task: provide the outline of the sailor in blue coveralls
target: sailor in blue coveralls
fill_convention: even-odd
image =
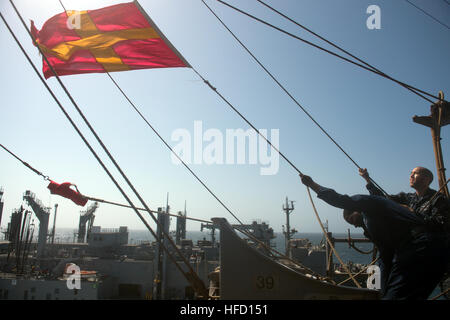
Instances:
[[[433,230],[434,226],[418,215],[414,214],[407,208],[393,201],[380,196],[372,195],[356,195],[352,196],[342,195],[331,189],[323,187],[313,181],[311,177],[301,174],[302,183],[314,190],[319,198],[333,206],[344,209],[344,217],[347,222],[357,227],[363,227],[366,236],[377,246],[380,253],[381,267],[381,287],[382,298],[388,300],[411,299],[427,299],[444,275],[450,260],[450,249],[448,233],[444,231]]]

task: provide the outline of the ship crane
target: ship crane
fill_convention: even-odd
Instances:
[[[86,232],[87,234],[88,239],[90,234],[92,226],[94,222],[95,217],[94,213],[98,207],[98,202],[94,202],[86,211],[82,211],[80,217],[79,221],[78,238],[78,243],[83,243],[85,242]],[[86,224],[88,224],[87,233],[86,230]]]
[[[28,204],[32,209],[39,220],[39,230],[37,250],[37,258],[43,258],[47,239],[50,212],[50,208],[44,207],[41,201],[35,198],[35,194],[28,190],[24,194],[23,198]]]

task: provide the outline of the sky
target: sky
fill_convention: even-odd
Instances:
[[[409,173],[415,166],[424,166],[436,172],[430,129],[412,122],[413,115],[429,115],[430,103],[393,82],[350,64],[248,18],[214,0],[204,0],[260,61],[361,167],[367,168],[372,178],[388,193],[413,192],[409,185]],[[280,150],[297,168],[320,184],[344,194],[368,194],[356,167],[267,75],[199,0],[140,0],[141,5],[165,35],[196,71],[206,79],[257,128],[267,130],[269,139],[274,138]],[[211,141],[203,140],[203,148],[194,150],[194,136],[201,124],[202,130],[223,139],[223,163],[208,164],[204,156],[199,163],[189,163],[190,167],[231,211],[245,224],[254,220],[266,222],[278,233],[287,220],[282,208],[287,198],[295,202],[289,224],[300,232],[321,232],[305,188],[301,183],[297,173],[283,158],[277,164],[273,153],[274,174],[262,175],[260,170],[268,166],[261,155],[254,164],[248,158],[241,164],[227,162],[225,144],[228,132],[250,127],[212,91],[191,68],[169,68],[121,72],[111,74],[161,136],[174,148],[181,147],[176,133],[189,133],[192,139],[191,152],[204,152]],[[450,30],[406,1],[400,0],[266,0],[268,4],[395,78],[435,95],[441,90],[450,97]],[[27,62],[2,21],[0,31],[2,71],[0,75],[1,101],[0,143],[57,183],[72,182],[84,195],[120,203],[126,201],[71,126]],[[188,216],[206,220],[222,216],[233,224],[237,222],[186,168],[173,162],[170,152],[131,107],[105,74],[84,74],[61,78],[113,156],[151,209],[166,206],[167,196],[172,213],[184,210],[185,202]],[[0,187],[4,188],[1,228],[5,229],[13,211],[22,205],[30,211],[23,199],[24,191],[29,190],[51,210],[50,222],[58,203],[56,228],[78,228],[79,213],[87,209],[59,196],[50,194],[45,181],[0,148]],[[110,228],[146,229],[133,210],[101,203],[95,214],[95,225]],[[46,81],[137,207],[142,207],[99,146],[54,78]],[[328,45],[270,11],[254,0],[228,2],[296,35],[330,49]],[[33,1],[14,0],[25,21],[33,20],[39,30],[49,17],[64,11],[57,0]],[[0,9],[36,65],[42,70],[41,58],[8,1],[2,0]],[[332,232],[361,232],[343,221],[341,211],[312,196],[322,220]],[[410,0],[417,6],[448,26],[450,22],[450,6],[446,0]],[[96,9],[123,2],[104,0],[62,0],[68,10]],[[380,9],[380,29],[369,29],[366,21],[373,15],[366,11],[373,4]],[[450,159],[448,151],[449,127],[444,127],[441,132],[444,161],[448,165]],[[200,231],[200,223],[188,220],[187,230]],[[156,225],[147,214],[142,213],[151,227]],[[262,143],[256,146],[263,156],[266,145]],[[430,187],[438,189],[436,178]],[[172,219],[171,230],[177,222]]]

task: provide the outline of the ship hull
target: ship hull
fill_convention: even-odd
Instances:
[[[213,222],[220,228],[220,299],[227,300],[374,300],[379,299],[379,292],[375,290],[334,285],[324,281],[316,279],[292,269],[270,258],[248,244],[238,236],[225,219],[221,218],[214,218]]]

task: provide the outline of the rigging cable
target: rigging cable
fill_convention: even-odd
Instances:
[[[284,18],[298,26],[304,30],[308,32],[317,37],[328,44],[332,46],[351,57],[367,66],[386,78],[393,80],[405,88],[409,90],[415,94],[417,94],[416,90],[417,91],[424,94],[437,99],[441,100],[441,97],[437,97],[420,89],[414,87],[407,84],[394,79],[378,69],[363,60],[359,58],[332,42],[326,39],[313,31],[282,13],[264,2],[260,0],[255,0],[268,8]],[[426,100],[429,101],[431,100]]]
[[[113,205],[128,208],[133,208],[127,205],[114,202],[96,198],[87,196],[85,196],[88,200],[95,201],[99,202]],[[195,218],[184,216],[181,217],[188,220],[189,220],[206,223],[208,224],[212,224],[212,222],[208,220],[206,220]],[[181,216],[173,214],[170,214],[166,212],[160,212],[152,210],[150,211],[154,213],[159,213],[173,217],[179,218]],[[146,209],[137,207],[136,209],[142,211],[147,211]]]
[[[12,0],[9,1],[22,23],[25,29],[28,33],[55,76],[68,97],[82,118],[117,169],[151,216],[158,226],[160,225],[158,221],[152,213],[144,201],[119,166],[88,121],[79,107],[65,86],[62,82],[43,52],[28,29],[21,15]],[[2,19],[24,54],[38,76],[57,103],[69,121],[83,140],[97,160],[133,209],[144,224],[156,239],[158,238],[153,230],[147,222],[139,212],[120,186],[100,159],[76,125],[70,117],[45,81],[42,77],[34,64],[29,57],[5,19],[1,13],[0,14]],[[186,272],[180,267],[175,259],[163,244],[162,247],[179,270],[194,287],[202,294],[204,299],[209,296],[202,280],[197,276],[189,263],[176,246],[172,239],[171,239],[163,229],[162,231],[184,262],[190,272]]]
[[[48,181],[52,180],[50,178],[34,168],[26,162],[21,159],[16,155],[9,150],[4,146],[1,143],[0,146],[1,147],[10,154],[18,160],[23,164],[34,172],[38,175],[43,177],[44,179],[44,180]]]
[[[419,10],[420,11],[434,20],[443,26],[450,30],[450,27],[441,21],[436,18],[435,17],[424,10],[411,2],[408,0],[404,0],[412,6]],[[449,4],[448,2],[445,3]]]
[[[358,63],[340,55],[329,50],[319,46],[311,42],[293,34],[271,24],[246,12],[227,3],[221,0],[217,0],[218,2],[223,4],[240,13],[249,17],[250,18],[270,27],[291,37],[303,42],[318,49],[352,64],[383,77],[395,82],[403,86],[408,86],[406,87],[415,88],[382,73]],[[425,97],[417,92],[414,92],[419,96],[430,103],[434,103],[433,101]],[[429,96],[442,101],[441,98],[435,96],[431,94],[421,90],[419,90]]]
[[[275,82],[290,98],[294,102],[314,123],[346,156],[359,170],[361,168],[355,161],[329,134],[299,102],[275,77],[242,42],[228,27],[204,1],[202,0],[203,3],[218,20],[224,27],[236,40],[250,55],[258,64]],[[212,89],[236,112],[254,129],[258,132],[258,130],[250,123],[227,101],[217,92],[216,88],[212,87],[209,82],[208,82],[193,68],[194,70],[210,87]],[[300,174],[301,173],[287,158],[266,139],[266,140],[287,162],[292,165],[296,171]],[[388,195],[374,180],[370,178],[373,183],[387,196]],[[261,135],[264,139],[266,138]]]

